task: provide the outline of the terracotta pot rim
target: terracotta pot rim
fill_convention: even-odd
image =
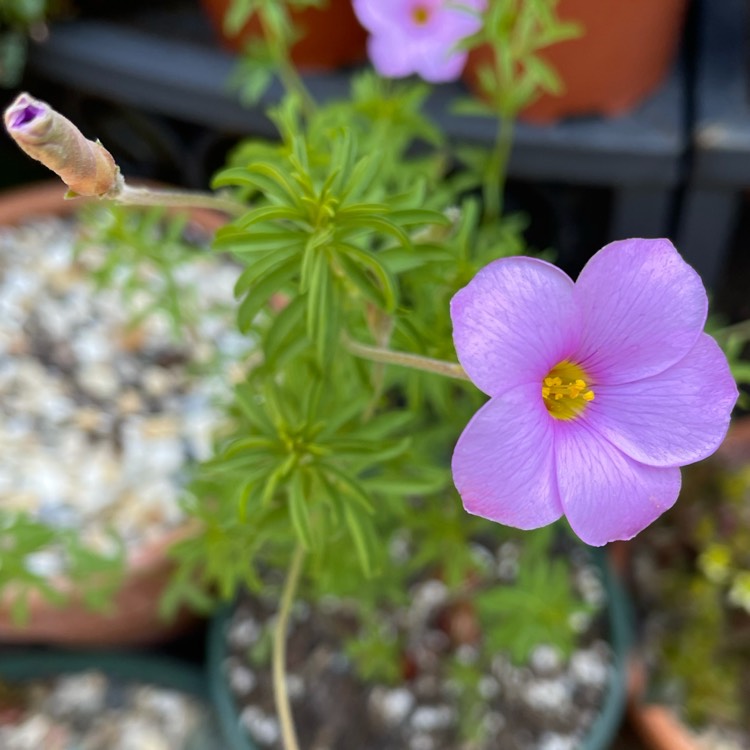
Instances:
[[[702,750],[695,736],[680,719],[675,711],[665,704],[650,702],[644,698],[648,679],[646,666],[639,654],[632,653],[628,667],[628,696],[627,715],[630,723],[641,738],[651,750]]]

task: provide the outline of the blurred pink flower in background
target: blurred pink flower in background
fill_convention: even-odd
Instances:
[[[633,537],[674,504],[680,489],[680,467],[713,454],[723,440],[738,393],[724,353],[704,331],[708,299],[698,274],[685,263],[668,240],[631,239],[609,244],[590,259],[575,283],[561,270],[541,260],[522,257],[500,259],[486,266],[451,301],[457,357],[473,382],[491,398],[470,421],[456,445],[452,466],[454,481],[468,512],[527,530],[546,525],[565,515],[577,535],[592,546]]]
[[[480,12],[485,8],[485,0],[354,0],[353,6],[358,19],[371,35],[368,41],[369,56],[378,73],[385,77],[401,77],[416,74],[425,80],[434,83],[455,80],[461,73],[466,61],[466,53],[457,49],[458,43],[481,28]]]

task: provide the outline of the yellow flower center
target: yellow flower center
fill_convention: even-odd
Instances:
[[[430,11],[428,7],[424,5],[416,5],[412,11],[412,18],[414,22],[418,25],[425,25],[429,21],[430,15]]]
[[[563,420],[570,420],[580,415],[585,409],[588,403],[594,399],[594,393],[588,386],[589,378],[583,369],[567,360],[563,360],[552,368],[542,383],[542,395],[546,408],[553,417]]]

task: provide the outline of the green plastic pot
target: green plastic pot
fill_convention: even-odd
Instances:
[[[0,679],[9,682],[23,682],[94,670],[119,681],[149,685],[178,691],[201,700],[210,711],[212,704],[205,672],[201,669],[174,659],[141,653],[113,652],[85,652],[45,650],[0,652]],[[215,718],[203,730],[192,737],[189,746],[192,750],[217,750],[222,747],[218,735]]]
[[[593,550],[594,559],[601,571],[608,598],[607,616],[609,629],[609,639],[613,654],[613,666],[604,705],[579,750],[608,750],[619,729],[626,706],[626,666],[632,643],[632,612],[626,594],[605,553],[601,550]],[[209,687],[222,733],[228,750],[259,750],[241,727],[238,711],[224,672],[224,664],[227,658],[226,635],[233,607],[231,605],[221,609],[212,620],[208,635],[208,669]]]

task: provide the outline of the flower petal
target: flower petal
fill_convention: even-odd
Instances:
[[[540,390],[542,380],[552,367],[570,355],[579,343],[580,317],[573,297],[574,287],[572,280],[563,272],[547,262],[527,257],[497,259],[479,271],[469,284],[454,295],[451,304],[454,342],[459,361],[478,388],[494,397],[522,383],[535,383]]]
[[[679,362],[658,375],[627,384],[605,385],[596,389],[595,398],[587,407],[584,417],[591,426],[631,458],[652,466],[671,466],[688,464],[705,458],[717,449],[725,437],[738,392],[725,355],[710,336],[702,333],[693,349]]]
[[[408,40],[402,40],[393,35],[378,35],[371,35],[367,41],[368,56],[377,72],[382,76],[388,78],[400,78],[410,75],[415,72],[413,55],[410,51]]]
[[[562,514],[555,478],[552,421],[541,401],[538,384],[517,387],[497,398],[493,398],[476,413],[465,429],[456,446],[452,462],[453,478],[467,512],[522,529],[538,528],[557,520]]]
[[[630,458],[589,427],[583,419],[567,421],[558,421],[555,425],[555,446],[558,486],[563,508],[573,530],[585,542],[591,545],[600,546],[610,541],[630,539],[651,523],[674,504],[679,493],[681,481],[680,470],[674,467],[658,468],[639,463]]]
[[[439,46],[432,44],[416,44],[414,60],[414,70],[422,79],[430,83],[440,83],[454,81],[460,76],[465,65],[468,54],[464,52],[451,52],[452,46],[448,45]]]
[[[707,310],[707,298],[700,276],[684,262],[668,239],[631,239],[611,243],[595,254],[583,269],[576,283],[575,297],[581,309],[583,320],[578,362],[597,382],[624,383],[657,374],[684,357],[694,345],[704,326]]]
[[[405,5],[404,0],[353,0],[353,9],[360,23],[367,30],[372,33],[387,32],[394,28],[403,27],[408,17],[409,8]]]

